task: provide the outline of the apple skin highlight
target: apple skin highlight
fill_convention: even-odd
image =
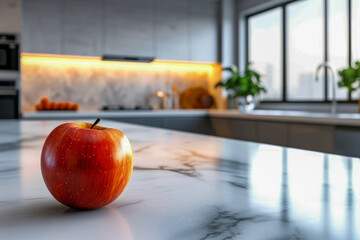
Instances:
[[[133,152],[129,141],[125,134],[116,129],[100,127],[89,123],[66,123],[57,127],[50,133],[45,142],[42,150],[41,159],[41,170],[44,181],[49,191],[58,201],[67,206],[80,209],[94,209],[102,207],[112,202],[123,192],[129,181],[132,173],[133,165]]]

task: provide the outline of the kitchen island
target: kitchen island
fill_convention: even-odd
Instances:
[[[1,120],[0,125],[0,239],[201,239],[360,239],[360,159],[249,142],[161,129],[103,120],[100,125],[119,129],[125,133],[131,141],[134,153],[134,171],[129,184],[122,195],[115,201],[102,209],[87,211],[74,210],[60,204],[49,193],[42,179],[40,168],[41,147],[50,131],[64,121]]]
[[[298,111],[276,110],[255,110],[247,112],[242,112],[238,110],[218,110],[194,109],[192,110],[143,110],[102,111],[42,111],[26,112],[22,114],[22,119],[37,120],[62,119],[95,119],[99,117],[106,119],[130,119],[139,118],[146,119],[167,117],[166,118],[186,117],[191,118],[207,117],[214,118],[222,118],[243,120],[266,121],[270,122],[291,123],[313,124],[320,125],[343,126],[360,127],[360,113],[336,113],[336,114],[317,112]]]
[[[263,110],[257,110],[246,112],[241,112],[237,110],[156,110],[152,111],[107,111],[77,112],[52,111],[34,112],[28,112],[23,114],[23,119],[36,120],[61,119],[95,119],[98,117],[111,120],[148,126],[216,136],[283,146],[356,157],[360,157],[360,149],[356,143],[360,141],[360,114],[356,113],[339,113],[335,114],[315,112],[295,111]]]

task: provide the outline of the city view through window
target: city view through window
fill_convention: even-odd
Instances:
[[[337,71],[349,66],[349,58],[351,50],[351,64],[360,59],[360,49],[359,45],[360,37],[360,0],[326,0],[313,0],[309,1],[297,1],[282,5],[248,17],[247,24],[248,62],[252,62],[252,67],[262,75],[262,80],[267,90],[261,97],[263,101],[332,101],[332,88],[331,77],[329,73],[327,85],[325,81],[325,71],[321,71],[317,82],[315,78],[315,72],[318,65],[325,61],[326,57],[335,67]],[[351,100],[346,89],[337,87],[336,92],[336,98],[341,101]],[[353,100],[358,100],[359,94],[355,92],[352,96]],[[349,22],[351,18],[352,32],[349,31]],[[349,36],[352,41],[351,49],[349,46]],[[351,15],[349,11],[349,4],[351,4]],[[336,72],[337,81],[339,79]]]

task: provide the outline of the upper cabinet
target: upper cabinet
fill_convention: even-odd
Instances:
[[[98,56],[102,54],[102,47],[101,16],[101,0],[64,0],[63,21],[63,54],[73,55]]]
[[[95,56],[110,55],[118,55],[154,57],[158,59],[173,60],[211,62],[219,61],[219,11],[218,0],[212,0],[90,0],[32,0],[23,2],[23,18],[22,51],[27,52]]]
[[[175,60],[189,60],[188,35],[188,20],[187,15],[188,3],[187,1],[169,0],[157,0],[155,10],[156,8],[156,47],[155,45],[156,53],[156,58],[162,59]]]
[[[24,52],[43,53],[62,54],[61,33],[62,26],[61,21],[61,1],[57,0],[34,0],[28,1],[23,1],[23,10],[22,33],[22,42],[21,47]]]
[[[20,0],[1,0],[0,3],[0,32],[3,33],[20,34],[21,32],[21,21],[22,17],[21,15],[22,11],[21,9],[22,1]]]
[[[103,8],[103,17],[104,21],[103,28],[104,54],[138,56],[154,57],[154,39],[153,32],[154,34],[153,0],[143,0],[127,1],[121,0],[117,1],[111,0],[105,0]]]
[[[189,24],[190,52],[190,60],[194,61],[207,62],[219,62],[219,52],[220,46],[219,40],[220,36],[219,27],[219,2],[215,1],[205,0],[198,0],[194,1],[190,1],[189,20]]]

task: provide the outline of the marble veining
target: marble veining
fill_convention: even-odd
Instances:
[[[48,133],[62,121],[30,121],[2,120],[0,126],[0,239],[152,239],[156,240],[169,239],[221,239],[269,240],[278,239],[360,239],[360,179],[360,159],[241,141],[146,127],[108,121],[102,121],[101,125],[117,128],[127,134],[134,150],[134,170],[130,183],[122,195],[115,201],[104,208],[92,211],[78,211],[62,205],[51,196],[42,180],[40,168],[40,157],[42,145]]]
[[[272,220],[268,216],[256,215],[250,213],[246,211],[244,212],[235,212],[226,210],[219,207],[215,207],[216,210],[213,217],[209,219],[209,221],[205,227],[208,231],[204,237],[199,238],[203,240],[208,239],[231,239],[235,236],[241,235],[241,230],[239,227],[240,224],[248,222],[257,222],[255,223],[263,222]]]

